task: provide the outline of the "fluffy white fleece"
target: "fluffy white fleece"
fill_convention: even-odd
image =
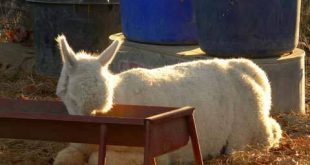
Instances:
[[[123,104],[157,105],[162,106],[182,106],[189,105],[196,108],[195,116],[201,150],[203,157],[219,155],[221,152],[230,153],[234,150],[241,150],[247,145],[258,145],[265,148],[269,148],[277,145],[281,136],[281,129],[278,123],[269,115],[271,104],[271,89],[265,72],[250,60],[242,59],[233,59],[227,60],[219,59],[188,62],[178,64],[155,69],[133,69],[117,74],[110,73],[108,68],[121,44],[116,40],[98,57],[91,56],[83,52],[76,54],[69,46],[64,35],[57,38],[64,64],[57,88],[57,94],[64,102],[70,114],[89,115],[94,110],[108,111],[114,103]],[[72,161],[85,160],[82,164],[89,160],[89,164],[97,164],[96,147],[92,146],[73,144],[57,155],[54,165],[68,164]],[[107,161],[108,165],[123,164],[142,164],[143,149],[133,149],[121,148],[108,149]],[[160,158],[160,164],[167,164],[174,161],[189,162],[194,160],[190,144],[185,147]],[[76,152],[82,152],[85,158],[78,158]],[[69,151],[76,156],[70,156]],[[79,148],[72,151],[72,147]]]

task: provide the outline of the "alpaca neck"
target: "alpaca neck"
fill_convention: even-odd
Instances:
[[[111,73],[108,69],[104,68],[103,68],[101,73],[102,75],[103,88],[105,88],[104,91],[104,99],[105,101],[104,106],[102,110],[106,112],[110,109],[111,109],[114,103],[115,87],[117,86],[118,82],[118,76]]]
[[[123,82],[123,81],[118,74],[114,74],[116,75],[112,75],[113,79],[113,93],[112,100],[113,104],[117,104],[121,103],[121,99],[124,94],[125,91],[126,93],[126,89],[122,89],[121,86],[121,85]]]
[[[115,81],[113,103],[116,104],[135,104],[137,103],[136,99],[136,94],[137,90],[141,89],[145,89],[146,84],[142,81],[139,75],[139,71],[138,73],[136,68],[135,70],[130,70],[114,75],[114,79]]]

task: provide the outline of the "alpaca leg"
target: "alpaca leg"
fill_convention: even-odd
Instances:
[[[53,164],[54,165],[85,165],[85,161],[86,159],[85,155],[75,148],[70,145],[66,148],[60,151],[57,155]]]
[[[98,151],[98,145],[91,144],[75,143],[70,143],[70,145],[74,147],[84,154],[88,157],[94,152]]]
[[[252,146],[252,147],[267,148],[277,146],[281,137],[281,129],[279,125],[274,119],[270,118],[266,118],[265,120],[257,120],[256,124],[256,127],[252,127],[247,129],[246,128],[238,127],[234,127],[240,129],[232,129],[234,130],[228,140],[227,153],[231,153],[234,150],[239,149],[243,149],[248,144]]]
[[[260,123],[260,127],[256,133],[256,136],[253,138],[255,143],[256,142],[262,144],[264,147],[269,148],[278,146],[281,136],[282,138],[282,133],[280,125],[274,119],[270,117],[266,117],[265,120]]]
[[[138,152],[126,152],[112,151],[108,151],[107,154],[107,165],[125,164],[136,165],[143,165],[143,159],[144,161],[143,153]]]
[[[248,136],[244,136],[237,131],[234,131],[231,136],[230,135],[227,141],[227,145],[224,152],[222,152],[226,154],[230,154],[234,151],[237,150],[241,150],[245,148],[250,142],[250,140]]]
[[[238,118],[234,121],[233,125],[232,130],[227,140],[225,150],[222,150],[222,153],[230,154],[235,150],[241,150],[245,148],[246,146],[251,145],[252,137],[256,135],[253,135],[254,127],[252,126],[257,124],[257,122],[252,120],[253,123],[244,122],[243,120],[239,118],[238,120]]]
[[[120,165],[124,164],[137,165],[143,165],[143,157],[141,154],[126,152],[111,151],[107,151],[106,160],[106,164],[109,165]],[[98,165],[98,152],[95,152],[91,154],[88,161],[88,165]]]
[[[270,117],[270,121],[272,129],[272,130],[274,137],[273,143],[272,145],[273,147],[277,147],[279,144],[280,140],[282,137],[282,131],[280,126],[275,119],[271,118]]]
[[[53,164],[56,165],[85,165],[88,159],[90,154],[98,149],[97,145],[84,144],[76,143],[70,143],[70,145],[69,146],[58,153]]]
[[[89,157],[88,161],[88,165],[98,165],[98,153],[99,155],[98,150],[97,152],[93,152]]]
[[[143,152],[140,151],[140,149],[134,149],[130,150],[130,147],[128,150],[128,147],[114,147],[108,146],[114,149],[108,149],[106,155],[106,164],[109,165],[127,165],[125,164],[132,165],[143,165]],[[98,165],[98,151],[96,151],[91,154],[88,160],[88,165]],[[125,149],[126,149],[126,151],[122,150]]]
[[[236,120],[234,124],[232,132],[228,139],[228,143],[226,153],[230,153],[234,150],[241,150],[250,145],[252,147],[265,148],[269,148],[273,145],[271,144],[274,140],[273,132],[269,118],[265,118],[265,117],[261,118],[257,117],[257,119],[252,118],[252,122],[244,123],[240,120]]]
[[[280,125],[272,118],[267,116],[259,123],[258,124],[258,128],[256,129],[257,131],[253,134],[257,136],[254,136],[253,139],[255,145],[255,142],[261,144],[259,147],[269,149],[269,148],[278,146],[281,136],[282,138],[282,133]]]

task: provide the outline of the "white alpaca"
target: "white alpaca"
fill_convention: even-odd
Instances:
[[[219,59],[188,62],[178,64],[155,69],[133,69],[117,74],[110,73],[108,68],[121,44],[116,40],[101,54],[97,57],[91,56],[83,52],[75,54],[68,44],[64,35],[57,38],[61,52],[62,58],[64,64],[57,88],[57,94],[64,102],[70,114],[90,115],[93,110],[107,111],[115,104],[138,104],[143,105],[174,106],[178,107],[186,105],[190,105],[196,108],[195,116],[201,150],[203,157],[218,155],[223,152],[230,153],[234,150],[241,150],[247,145],[258,145],[268,148],[278,145],[281,135],[281,129],[279,125],[269,114],[271,103],[271,90],[266,74],[254,63],[245,59],[239,59],[223,60]],[[96,164],[97,155],[95,154],[98,148],[80,144],[73,144],[59,153],[54,164],[69,164],[75,160],[85,160],[81,165],[86,164],[89,159],[89,164]],[[107,151],[107,165],[126,164],[142,164],[143,149],[132,149],[115,147]],[[166,164],[173,161],[190,162],[194,160],[191,148],[189,145],[175,152],[165,155],[159,164]],[[68,154],[79,155],[74,152],[81,152],[84,157],[78,159]]]

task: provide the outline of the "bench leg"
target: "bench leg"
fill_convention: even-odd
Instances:
[[[188,117],[188,121],[189,125],[190,135],[192,144],[193,152],[195,157],[195,161],[197,165],[203,165],[203,161],[200,148],[198,138],[196,129],[195,122],[193,115],[192,115]]]
[[[144,165],[156,165],[156,162],[155,157],[152,156],[152,148],[150,147],[151,145],[151,132],[150,123],[148,122],[146,123],[145,132],[145,138],[144,155]]]
[[[99,154],[98,165],[105,165],[106,149],[106,139],[107,135],[106,137],[107,130],[106,125],[101,125],[100,132],[100,139],[99,150]]]
[[[145,157],[144,160],[144,165],[156,165],[156,159],[153,157],[154,158],[150,157]]]

